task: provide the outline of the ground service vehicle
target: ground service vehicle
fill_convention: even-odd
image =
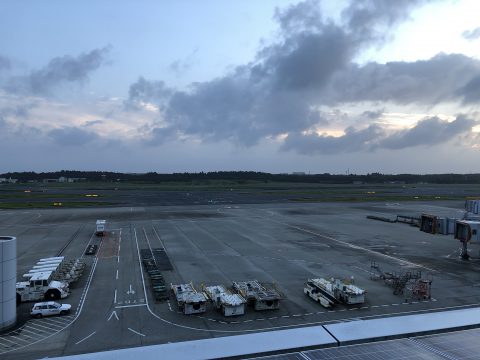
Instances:
[[[59,315],[65,315],[71,312],[71,304],[60,304],[54,301],[50,301],[46,302],[35,303],[31,311],[31,315],[35,317],[40,318],[44,316]]]
[[[106,220],[97,220],[96,223],[96,235],[99,236],[104,236],[106,231]]]
[[[70,293],[68,283],[59,281],[52,280],[53,274],[52,270],[45,272],[41,272],[33,273],[29,281],[20,282],[16,283],[17,303],[29,301],[48,300],[53,300],[66,298]]]

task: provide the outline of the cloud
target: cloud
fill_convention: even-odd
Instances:
[[[297,133],[289,134],[282,147],[283,150],[291,150],[303,154],[330,154],[347,153],[359,151],[374,151],[380,149],[402,149],[419,146],[432,146],[452,141],[460,136],[467,134],[470,135],[473,127],[479,123],[478,121],[468,118],[464,115],[459,115],[454,121],[450,122],[441,119],[437,117],[426,118],[420,121],[411,128],[406,130],[389,131],[386,127],[374,124],[359,130],[352,127],[346,128],[343,135],[336,137],[328,135],[321,135],[314,133],[309,133],[305,134]]]
[[[434,105],[442,101],[463,100],[469,97],[469,93],[472,89],[464,87],[480,74],[480,61],[460,54],[439,54],[430,59],[411,62],[389,62],[385,64],[371,63],[361,66],[352,63],[345,71],[336,74],[327,90],[323,93],[328,102],[332,104],[351,102],[380,101],[388,101],[398,104],[417,104]]]
[[[342,11],[340,23],[324,18],[317,1],[309,0],[275,11],[275,19],[279,25],[278,38],[273,42],[262,46],[252,62],[236,67],[227,74],[212,80],[191,84],[187,90],[175,90],[162,81],[148,80],[142,77],[130,87],[130,96],[127,104],[158,104],[158,118],[148,126],[149,143],[157,145],[180,137],[192,137],[205,142],[227,141],[247,146],[255,145],[263,139],[287,136],[282,148],[305,153],[328,153],[360,151],[370,151],[380,148],[398,149],[420,145],[423,138],[425,146],[449,140],[448,131],[451,136],[470,131],[469,123],[458,118],[452,125],[437,118],[421,121],[412,129],[392,133],[387,125],[372,124],[385,110],[359,111],[360,117],[329,116],[333,107],[354,106],[371,106],[380,102],[386,102],[401,106],[420,104],[429,107],[444,102],[473,103],[480,98],[480,61],[463,55],[455,54],[438,54],[430,59],[411,62],[400,61],[383,64],[373,62],[362,65],[355,63],[356,56],[373,45],[383,44],[396,24],[406,19],[415,6],[419,6],[424,1],[397,1],[365,0],[353,1]],[[327,125],[331,128],[345,127],[344,136],[318,135],[318,130]],[[429,131],[433,133],[428,137],[421,135]],[[352,119],[357,121],[357,126],[351,126]]]
[[[468,30],[463,32],[462,35],[466,40],[475,40],[479,38],[480,38],[480,27],[478,27],[472,30]]]
[[[83,129],[76,127],[70,126],[52,130],[48,132],[47,136],[57,143],[58,145],[65,146],[82,146],[95,140],[99,138],[99,136],[91,131],[87,131]]]
[[[314,133],[302,134],[297,132],[289,134],[282,147],[283,150],[292,150],[298,153],[305,154],[329,154],[348,153],[358,151],[367,151],[373,149],[374,143],[379,137],[384,136],[384,131],[380,126],[373,124],[364,129],[358,130],[353,127],[349,127],[345,129],[345,134],[341,136],[336,137],[328,135],[318,135]]]
[[[0,73],[5,70],[9,70],[11,67],[11,62],[7,57],[0,55]]]
[[[88,127],[100,124],[102,124],[105,122],[102,120],[93,120],[85,122],[82,126],[84,127]]]
[[[458,88],[457,94],[463,98],[463,102],[466,104],[472,104],[477,103],[477,105],[479,100],[480,102],[480,73],[473,78],[464,86],[459,89]]]
[[[405,18],[410,10],[418,1],[403,1],[393,4],[374,1],[356,1],[343,12],[344,23],[338,24],[323,18],[317,1],[306,1],[277,11],[274,16],[280,27],[279,40],[262,48],[253,62],[236,68],[227,75],[209,81],[192,84],[188,90],[182,91],[171,89],[162,81],[152,81],[141,78],[130,87],[130,96],[126,104],[153,102],[159,104],[161,125],[152,127],[151,135],[162,141],[177,134],[194,135],[206,141],[230,140],[240,144],[252,145],[265,137],[276,136],[289,132],[300,132],[313,126],[326,123],[318,110],[318,106],[325,102],[319,95],[321,91],[328,88],[335,73],[349,70],[352,60],[361,49],[383,39],[384,30]]]
[[[178,59],[172,62],[168,67],[169,70],[175,74],[175,76],[180,77],[184,75],[192,66],[194,62],[196,56],[199,50],[197,46],[185,59]]]
[[[127,109],[134,110],[139,108],[139,104],[146,102],[156,101],[158,103],[162,103],[172,95],[173,91],[172,89],[168,88],[166,84],[162,81],[151,81],[147,80],[143,77],[139,77],[139,79],[134,83],[130,85],[129,90],[129,98],[123,103]]]
[[[417,146],[429,146],[439,144],[453,139],[462,134],[470,133],[472,128],[479,123],[474,120],[468,118],[463,115],[459,115],[454,121],[450,122],[434,117],[428,118],[420,121],[413,127],[411,129],[399,131],[385,138],[379,142],[379,148],[398,149]]]
[[[362,117],[363,116],[371,120],[375,120],[381,117],[384,112],[385,112],[385,108],[381,108],[383,109],[373,110],[375,111],[369,110],[367,110],[362,113]]]
[[[86,82],[91,72],[95,71],[101,66],[107,63],[107,57],[110,50],[109,46],[102,48],[93,50],[87,53],[83,53],[75,57],[68,55],[52,59],[45,67],[33,71],[28,75],[12,77],[4,84],[4,89],[10,92],[23,95],[40,95],[42,96],[51,95],[53,91],[61,85]]]

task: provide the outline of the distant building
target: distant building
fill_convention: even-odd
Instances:
[[[84,182],[88,180],[85,178],[67,178],[67,182],[71,183],[80,182]]]
[[[7,183],[14,184],[18,182],[18,179],[6,178],[0,178],[0,183]]]
[[[306,175],[306,173],[304,172],[292,172],[292,175]]]
[[[59,182],[59,179],[43,179],[43,181],[42,179],[43,183],[55,183]]]

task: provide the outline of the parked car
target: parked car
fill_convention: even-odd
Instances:
[[[98,245],[89,245],[86,250],[85,253],[85,255],[95,255],[98,249]]]
[[[71,312],[71,304],[62,304],[52,301],[48,301],[50,302],[45,302],[35,303],[31,311],[31,315],[35,317],[40,318],[44,316],[57,315],[65,315]]]

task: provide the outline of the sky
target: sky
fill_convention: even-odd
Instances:
[[[480,173],[480,5],[477,0],[346,0],[178,1],[93,1],[27,1],[5,0],[0,3],[0,172],[23,171],[94,170],[129,172],[155,171],[160,173],[245,170],[278,173],[302,172],[311,173]]]

